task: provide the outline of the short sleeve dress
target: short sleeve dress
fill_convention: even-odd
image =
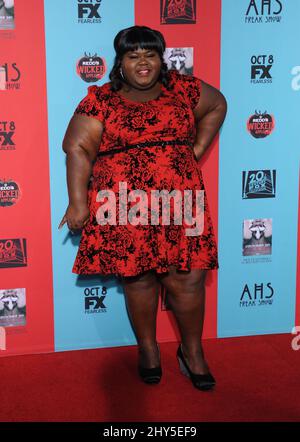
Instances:
[[[201,93],[201,81],[195,77],[180,74],[176,71],[169,71],[169,87],[163,87],[158,98],[142,103],[129,100],[117,92],[111,90],[109,82],[101,86],[89,86],[87,95],[77,106],[75,113],[95,118],[102,122],[104,129],[97,157],[93,165],[92,173],[88,188],[89,219],[82,231],[79,247],[72,271],[77,274],[93,274],[123,276],[134,276],[152,269],[161,274],[168,271],[169,266],[174,266],[180,271],[189,271],[193,269],[213,269],[218,268],[217,248],[201,171],[193,150],[193,144],[196,132],[194,121],[193,109],[199,101]]]

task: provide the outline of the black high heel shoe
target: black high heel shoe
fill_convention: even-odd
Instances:
[[[148,384],[158,384],[160,381],[162,376],[162,372],[161,365],[158,366],[153,368],[147,368],[143,367],[140,365],[138,365],[138,372],[140,376],[143,381],[144,382]],[[159,352],[159,356],[160,356],[160,352]],[[158,347],[158,352],[159,350],[159,348]]]
[[[151,384],[157,384],[160,382],[162,375],[162,371],[161,366],[160,366],[153,368],[146,368],[139,366],[138,368],[139,374],[144,383]]]
[[[179,363],[181,372],[185,375],[190,378],[195,388],[200,389],[198,390],[206,391],[210,390],[215,386],[216,382],[214,378],[210,372],[209,372],[205,374],[196,374],[191,371],[187,364],[182,351],[181,344],[180,344],[177,351],[177,356]]]

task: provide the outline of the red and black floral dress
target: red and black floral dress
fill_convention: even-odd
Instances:
[[[185,200],[183,195],[186,190],[192,191],[194,204],[197,190],[204,190],[202,175],[193,150],[195,131],[193,109],[199,101],[201,90],[201,80],[192,76],[181,75],[175,71],[169,71],[170,80],[168,88],[162,86],[162,91],[158,98],[143,103],[132,101],[111,90],[109,82],[101,86],[89,86],[87,95],[76,108],[75,113],[98,119],[104,125],[104,129],[98,155],[94,164],[88,190],[89,220],[83,229],[79,247],[72,272],[78,274],[94,274],[124,276],[134,276],[151,269],[159,273],[167,272],[171,264],[181,271],[193,269],[211,269],[218,268],[217,249],[206,197],[204,191],[204,221],[202,233],[198,235],[187,235],[187,227],[191,227],[182,215],[182,222],[175,221],[175,204],[170,203],[170,218],[162,221],[162,203],[159,207],[159,215],[154,223],[151,217],[151,190],[168,193],[182,191],[182,205]],[[128,212],[134,208],[141,199],[145,205],[135,212],[136,217],[128,217]],[[109,200],[114,213],[108,209],[101,218],[99,214]],[[148,202],[142,197],[134,199],[135,190],[149,197]],[[113,199],[103,198],[105,192],[110,195]],[[103,216],[111,221],[104,224]]]

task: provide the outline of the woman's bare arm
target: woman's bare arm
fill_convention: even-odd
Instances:
[[[212,86],[202,81],[202,88],[200,100],[196,107],[193,111],[194,113],[196,124],[196,135],[194,147],[194,151],[198,160],[210,145],[222,125],[226,115],[227,107],[226,99],[220,91]]]
[[[66,222],[70,230],[74,230],[81,229],[89,216],[89,212],[87,204],[87,195],[88,183],[91,175],[93,162],[95,161],[101,140],[103,129],[102,123],[96,119],[81,115],[74,115],[70,121],[63,142],[63,149],[67,156],[67,180],[69,199],[69,204],[65,214],[59,226],[60,229]]]

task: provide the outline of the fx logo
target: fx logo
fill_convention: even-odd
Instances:
[[[6,332],[4,327],[0,327],[0,351],[2,350],[6,350]]]
[[[78,18],[81,19],[85,18],[90,19],[99,19],[101,18],[98,12],[100,6],[101,0],[96,0],[95,4],[92,3],[92,0],[78,0]]]
[[[267,79],[272,79],[272,77],[270,73],[274,60],[272,55],[269,56],[265,55],[261,55],[257,56],[252,56],[251,59],[251,80],[260,79],[260,80]]]
[[[86,312],[99,310],[100,309],[106,309],[106,307],[104,303],[103,302],[105,298],[107,293],[107,289],[106,287],[102,287],[101,294],[101,296],[99,296],[99,287],[95,287],[93,288],[87,288],[84,290],[85,298],[85,308]]]
[[[9,146],[15,146],[14,142],[13,142],[12,138],[15,132],[16,127],[15,126],[15,122],[13,121],[0,121],[0,146],[6,147]]]
[[[13,134],[14,136],[14,132],[6,132],[0,131],[0,145],[5,146],[9,145],[13,146],[14,144],[13,140],[12,139]]]
[[[102,308],[106,308],[106,307],[103,303],[104,298],[105,300],[105,296],[98,297],[96,296],[94,297],[89,297],[85,298],[85,308],[86,310],[90,310],[93,306],[94,311],[95,310]]]

